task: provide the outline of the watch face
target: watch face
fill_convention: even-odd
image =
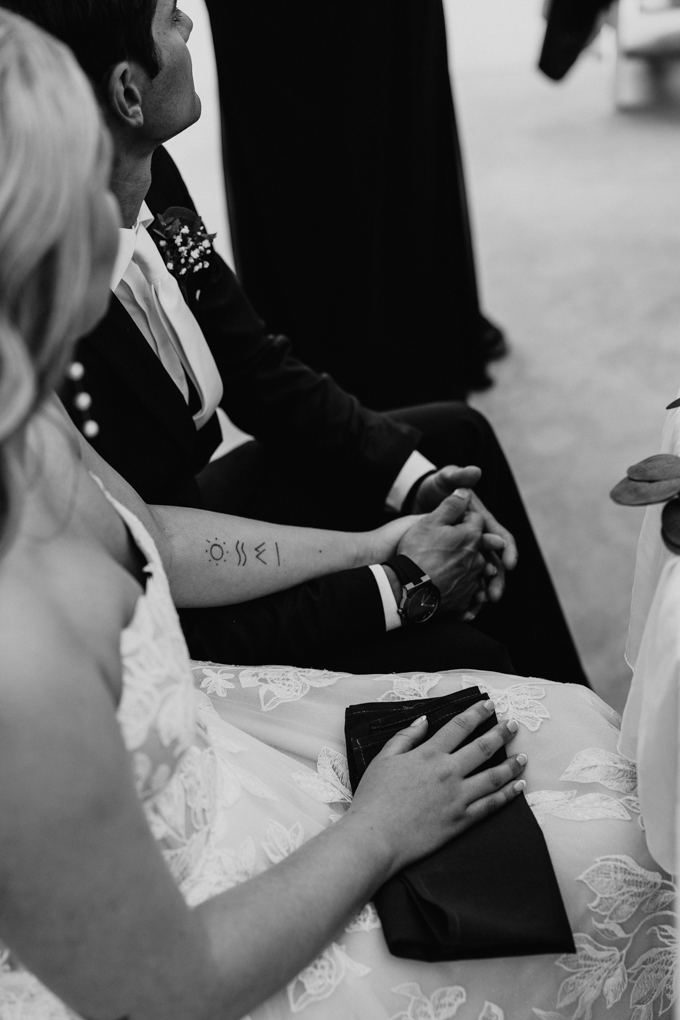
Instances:
[[[434,614],[439,606],[440,598],[439,593],[433,585],[425,584],[409,595],[404,610],[405,614],[410,622],[424,622],[430,619]]]

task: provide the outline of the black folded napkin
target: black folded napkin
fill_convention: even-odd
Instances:
[[[373,897],[390,951],[395,956],[429,961],[575,952],[575,946],[544,837],[524,797],[520,796],[458,837],[388,880]],[[365,769],[389,739],[424,713],[428,718],[428,737],[449,720],[486,696],[475,687],[441,698],[403,702],[357,704],[346,709],[345,725],[350,781],[354,791]],[[471,735],[466,743],[490,729],[497,721],[494,715]],[[480,769],[501,763],[507,757],[503,747]]]

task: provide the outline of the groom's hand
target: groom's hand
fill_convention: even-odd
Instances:
[[[494,602],[499,600],[503,593],[505,585],[505,571],[514,569],[518,558],[516,543],[512,534],[497,521],[474,492],[471,494],[470,509],[481,515],[484,522],[484,536],[482,542],[482,550],[486,555],[489,566],[486,575],[485,597],[480,599],[480,603],[487,600]],[[479,482],[482,471],[476,466],[459,467],[454,465],[447,465],[423,479],[412,501],[412,513],[425,513],[433,510],[457,488],[470,488]]]
[[[462,614],[477,606],[477,595],[483,586],[487,561],[483,552],[484,521],[482,515],[471,509],[472,494],[467,489],[458,489],[443,500],[436,510],[420,519],[407,531],[398,544],[397,552],[407,556],[429,575],[441,592],[442,608]]]
[[[447,465],[422,479],[409,508],[410,512],[418,514],[431,512],[437,508],[445,498],[459,488],[471,489],[479,482],[482,473],[480,468],[475,466],[460,467],[453,465]]]

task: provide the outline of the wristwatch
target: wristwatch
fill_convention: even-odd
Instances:
[[[398,606],[398,613],[404,624],[423,623],[432,618],[439,607],[441,598],[439,590],[426,573],[420,568],[407,556],[400,554],[385,562],[396,575],[402,586],[402,599]]]

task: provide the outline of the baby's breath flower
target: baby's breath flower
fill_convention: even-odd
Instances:
[[[210,268],[209,257],[212,251],[212,240],[214,236],[207,233],[200,217],[192,210],[176,207],[157,217],[158,226],[153,229],[160,239],[158,243],[169,272],[173,273],[178,279]]]

